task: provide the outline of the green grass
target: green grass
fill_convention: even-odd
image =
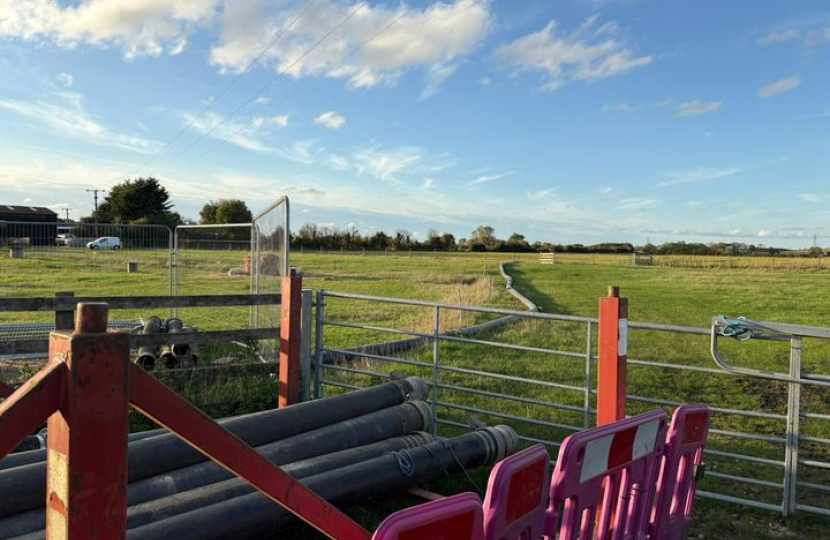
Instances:
[[[824,285],[830,278],[830,272],[763,269],[702,269],[568,264],[541,266],[524,259],[510,269],[517,287],[548,312],[596,317],[598,300],[611,284],[619,285],[629,301],[630,320],[705,327],[714,314],[743,315],[756,319],[827,326]],[[292,266],[303,267],[306,288],[453,303],[459,302],[522,308],[503,288],[497,263],[511,255],[401,256],[308,254],[292,255]],[[49,296],[60,290],[73,290],[78,295],[139,295],[165,294],[169,285],[169,268],[162,252],[76,253],[60,257],[40,255],[21,260],[0,259],[0,296]],[[632,365],[629,369],[629,393],[674,401],[708,401],[712,406],[783,414],[786,410],[786,387],[782,384]],[[504,350],[485,345],[442,343],[439,349],[442,364],[578,386],[585,384],[585,359]],[[828,520],[801,515],[783,522],[776,514],[699,499],[694,534],[709,538],[822,538]],[[425,332],[432,331],[434,313],[429,309],[329,298],[325,311],[328,320]],[[180,255],[180,294],[247,292],[248,280],[227,277],[228,268],[241,265],[241,252],[194,253]],[[677,335],[633,329],[629,339],[629,358],[713,368],[706,337]],[[524,321],[478,338],[586,354],[586,325],[556,321]],[[443,371],[442,383],[582,408],[585,393]],[[446,390],[440,400],[462,407],[476,407],[523,418],[532,418],[583,427],[583,413]],[[204,407],[235,396],[236,402],[217,406],[216,416],[239,412],[246,402],[266,403],[269,389],[265,382],[262,392],[248,388],[248,383],[187,376],[177,381],[184,394],[194,397],[201,388]],[[724,353],[736,364],[786,371],[788,348],[777,343],[725,344]],[[721,414],[715,416],[715,428],[783,437],[786,425],[782,421]],[[782,460],[782,445],[713,435],[711,448]],[[207,329],[248,325],[247,310],[204,310],[183,312],[182,317]],[[708,464],[713,471],[781,482],[781,469],[711,457]],[[328,326],[325,335],[326,347],[339,348],[395,339],[388,334]],[[765,487],[749,487],[708,477],[702,488],[777,504],[781,494]],[[488,424],[509,423],[527,437],[559,441],[570,432],[479,414]],[[827,374],[828,346],[812,340],[805,342],[805,369]],[[394,370],[431,378],[431,369],[399,364],[362,361],[350,366],[386,374]],[[805,409],[830,415],[830,393],[808,389],[802,397]],[[441,328],[466,325],[493,317],[446,311],[441,315]],[[830,430],[824,421],[803,421],[804,433],[830,439]],[[829,461],[830,453],[824,445],[812,444],[802,447],[803,457]],[[354,514],[371,527],[388,511],[365,507]],[[400,358],[431,363],[432,347],[399,353]],[[379,380],[329,372],[327,377],[365,386]],[[461,410],[441,410],[441,418],[464,424],[471,413]],[[469,487],[456,479],[436,484],[436,490],[447,493]],[[830,506],[821,493],[805,493],[802,502]],[[43,320],[42,313],[23,317],[0,314],[0,321]],[[811,468],[807,482],[830,484],[830,478]],[[142,273],[126,274],[126,260],[140,260]],[[630,401],[630,412],[642,412],[654,406]],[[126,318],[147,313],[121,312],[113,315]],[[224,389],[218,397],[212,393],[212,384]],[[251,396],[239,397],[240,388],[251,390]],[[590,349],[596,355],[596,327]],[[449,435],[458,431],[442,426],[442,433]],[[595,365],[591,383],[595,387]]]

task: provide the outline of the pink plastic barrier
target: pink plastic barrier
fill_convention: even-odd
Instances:
[[[486,497],[484,503],[484,539],[489,540],[539,540],[542,535],[542,528],[550,483],[548,451],[541,445],[536,445],[505,459],[496,465],[490,475]]]
[[[458,495],[430,502],[396,512],[384,520],[373,536],[373,540],[484,540],[482,525],[483,519],[481,500],[475,493],[464,493]]]
[[[650,525],[650,540],[685,540],[688,536],[691,525],[691,513],[695,491],[695,474],[702,461],[703,452],[707,441],[710,416],[708,406],[704,404],[689,404],[678,407],[674,412],[666,443],[663,461],[658,479],[655,502]]]
[[[550,540],[601,539],[612,539],[646,538],[659,465],[666,438],[666,415],[662,410],[652,412],[574,434],[565,440],[560,450],[551,485],[550,502],[544,520],[544,538]]]

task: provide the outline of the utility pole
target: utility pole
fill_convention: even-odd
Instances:
[[[73,209],[67,207],[62,209],[64,211],[65,215],[65,221],[68,222],[69,220],[69,211]]]
[[[97,213],[98,209],[98,193],[107,191],[103,189],[86,189],[87,192],[92,192],[94,197],[94,211],[93,218],[95,223],[94,227],[95,229],[95,233],[96,239],[98,236],[98,217]]]

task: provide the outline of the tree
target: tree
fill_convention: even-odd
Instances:
[[[481,225],[471,232],[469,243],[477,243],[483,245],[485,248],[490,249],[494,248],[498,243],[498,239],[494,236],[495,229],[488,225]]]
[[[224,199],[217,201],[211,201],[205,204],[200,212],[201,224],[220,224],[243,223],[250,223],[253,218],[252,214],[244,201],[237,199]]]
[[[104,223],[133,223],[162,224],[170,226],[174,226],[182,222],[181,215],[170,211],[173,206],[169,201],[170,195],[157,179],[149,177],[128,180],[111,188],[108,194],[95,212],[90,216],[91,220]]]

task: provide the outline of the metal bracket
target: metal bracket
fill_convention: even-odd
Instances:
[[[764,370],[738,367],[729,363],[720,355],[719,346],[719,337],[732,337],[729,333],[723,334],[723,317],[715,317],[712,322],[710,348],[711,355],[715,363],[726,372],[733,374],[783,382],[826,387],[830,387],[830,380],[823,377],[795,377],[787,374]],[[822,339],[830,339],[830,329],[797,325],[774,323],[745,321],[749,327],[762,328],[766,334],[753,333],[751,338],[780,341],[788,341],[794,338],[803,337],[810,337]]]

